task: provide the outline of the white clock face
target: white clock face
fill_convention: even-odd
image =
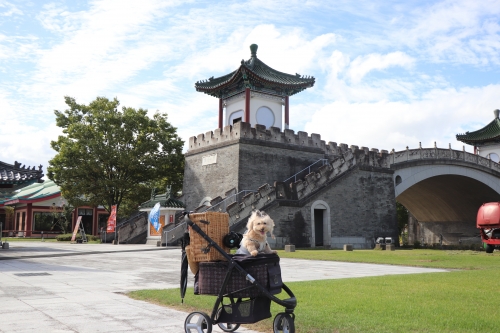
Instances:
[[[263,106],[257,110],[256,117],[257,123],[261,125],[265,125],[267,129],[268,128],[272,126],[274,126],[275,120],[274,114],[270,108]]]

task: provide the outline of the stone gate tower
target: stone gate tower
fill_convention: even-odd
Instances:
[[[227,191],[255,190],[265,182],[272,183],[277,180],[283,180],[324,156],[324,152],[318,147],[311,146],[303,149],[294,148],[295,140],[287,142],[281,139],[283,127],[289,135],[293,137],[293,131],[287,130],[289,126],[289,97],[314,85],[315,81],[314,77],[307,77],[297,74],[293,75],[280,72],[268,66],[257,57],[257,44],[251,44],[251,59],[242,61],[238,69],[226,75],[197,82],[195,86],[197,91],[219,98],[219,125],[217,130],[191,138],[186,158],[183,194],[183,199],[189,210],[205,204],[219,196],[225,196]],[[263,140],[252,140],[251,130],[258,131],[261,139],[267,130],[280,137],[274,144],[263,144]],[[307,134],[301,139],[308,141]]]
[[[286,74],[271,68],[257,58],[257,45],[253,44],[251,48],[251,59],[242,61],[236,71],[220,77],[197,82],[196,89],[219,99],[219,123],[217,129],[190,138],[186,154],[182,200],[188,209],[200,212],[208,209],[228,212],[232,229],[238,231],[245,229],[245,220],[254,208],[265,210],[274,219],[276,240],[268,240],[273,247],[281,247],[291,243],[301,247],[306,246],[342,247],[346,243],[353,244],[355,248],[370,248],[376,235],[397,237],[397,229],[392,170],[388,169],[387,151],[381,151],[331,142],[325,143],[319,134],[311,134],[289,130],[289,97],[314,85],[315,78]]]

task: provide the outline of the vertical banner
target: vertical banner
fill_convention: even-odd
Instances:
[[[72,235],[71,242],[74,242],[76,240],[76,236],[79,229],[80,224],[82,219],[82,216],[78,216],[73,233]]]
[[[158,232],[161,226],[160,225],[160,204],[158,201],[152,209],[149,214],[149,218],[148,218],[151,224],[155,229]]]
[[[116,205],[112,205],[111,208],[111,212],[107,222],[107,228],[106,230],[108,233],[113,232],[115,231],[116,223]]]

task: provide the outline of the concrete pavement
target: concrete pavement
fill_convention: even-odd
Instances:
[[[77,244],[45,242],[11,242],[8,250],[0,250],[0,332],[22,333],[27,332],[146,332],[182,333],[186,313],[128,298],[124,293],[133,290],[175,288],[179,287],[180,253],[179,248],[162,248],[146,245]],[[396,266],[319,261],[310,261],[281,258],[282,277],[285,282],[399,274],[442,272],[447,270]],[[237,332],[258,333],[240,327]],[[223,332],[215,325],[213,332]],[[188,284],[192,286],[192,277]]]

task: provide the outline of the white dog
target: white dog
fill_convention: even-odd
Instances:
[[[259,252],[269,254],[278,252],[271,249],[267,241],[267,232],[271,233],[271,235],[274,239],[273,231],[274,227],[274,222],[264,211],[254,210],[249,218],[247,225],[247,232],[243,236],[240,247],[236,253],[239,254],[244,254],[256,256]]]

